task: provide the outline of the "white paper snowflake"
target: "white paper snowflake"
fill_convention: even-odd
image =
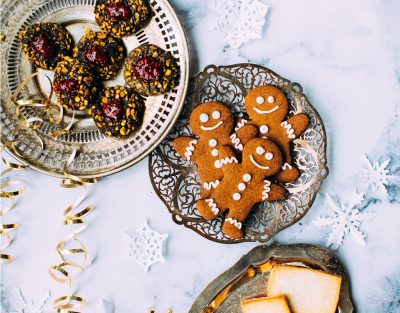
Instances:
[[[47,291],[43,298],[37,301],[31,300],[27,300],[22,291],[20,287],[15,287],[15,295],[5,295],[5,290],[3,286],[1,300],[2,305],[1,307],[4,312],[11,313],[46,313],[50,312],[46,307],[49,302],[51,295],[50,291]],[[7,298],[7,302],[3,303],[3,297]]]
[[[387,168],[390,163],[390,159],[385,160],[382,164],[377,163],[379,162],[372,163],[364,153],[363,158],[363,165],[361,171],[360,177],[367,185],[366,191],[372,191],[376,192],[379,197],[383,199],[388,199],[389,195],[387,191],[387,187],[391,184],[390,183],[399,178],[399,177],[393,175],[389,175],[389,171]]]
[[[163,254],[163,248],[164,242],[168,236],[167,234],[161,234],[150,228],[146,221],[144,226],[137,230],[138,235],[134,238],[131,246],[132,250],[132,254],[136,261],[141,264],[145,271],[147,272],[152,265],[158,262],[166,263]]]
[[[217,27],[222,33],[224,37],[225,43],[232,47],[237,48],[252,39],[257,39],[262,37],[262,30],[266,20],[266,16],[269,6],[258,0],[215,0],[215,8],[217,16]]]
[[[358,193],[355,191],[347,204],[342,203],[328,195],[327,198],[329,206],[333,211],[334,215],[327,217],[319,217],[311,223],[319,227],[331,227],[332,231],[328,237],[328,246],[332,246],[335,250],[342,244],[346,234],[349,234],[355,241],[361,245],[365,245],[365,236],[359,229],[362,222],[365,217],[371,213],[360,212],[359,209],[364,200],[364,193]]]

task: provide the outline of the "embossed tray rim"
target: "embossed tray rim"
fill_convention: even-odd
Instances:
[[[263,264],[273,259],[279,260],[280,258],[285,263],[299,262],[308,267],[307,262],[316,265],[322,270],[326,272],[342,276],[342,282],[337,312],[340,313],[354,313],[354,308],[351,297],[350,286],[350,280],[344,267],[332,251],[324,247],[318,245],[301,243],[295,244],[283,244],[273,243],[270,245],[261,245],[254,248],[244,255],[231,267],[221,274],[205,287],[195,300],[189,312],[190,313],[199,313],[204,311],[220,293],[236,279],[246,272],[251,266],[255,266]]]

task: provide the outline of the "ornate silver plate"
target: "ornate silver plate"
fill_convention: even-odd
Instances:
[[[128,52],[141,44],[149,42],[168,50],[179,60],[180,70],[180,85],[171,92],[165,95],[147,98],[144,122],[138,131],[125,140],[116,140],[103,136],[96,127],[91,118],[86,113],[77,112],[74,126],[71,134],[65,134],[55,139],[48,134],[58,126],[51,124],[47,115],[42,116],[44,121],[38,130],[20,130],[29,134],[16,144],[22,156],[16,156],[20,161],[41,172],[59,177],[63,176],[62,166],[75,147],[79,150],[79,154],[69,168],[71,173],[86,178],[95,178],[111,174],[123,170],[139,161],[151,152],[169,132],[178,117],[184,102],[188,83],[189,59],[186,38],[178,18],[167,0],[149,0],[154,14],[150,24],[134,36],[123,38]],[[0,43],[1,73],[1,108],[0,115],[2,144],[14,138],[11,134],[18,123],[15,114],[15,105],[8,101],[12,93],[28,75],[37,71],[52,77],[54,73],[34,68],[26,59],[16,36],[21,27],[41,21],[61,23],[70,31],[76,43],[84,33],[86,28],[99,29],[94,20],[94,6],[97,0],[7,0],[2,5],[1,30],[5,40]],[[50,86],[43,74],[38,79],[32,80],[24,91],[26,95],[37,94],[49,94]],[[28,108],[22,111],[22,117],[27,118],[41,114],[40,110]],[[125,84],[121,71],[117,78],[104,84],[108,86]],[[64,126],[68,124],[72,117],[72,112],[67,112],[64,121]],[[38,137],[45,143],[42,150]]]
[[[255,248],[245,255],[232,267],[218,277],[205,288],[194,302],[189,313],[242,313],[240,302],[243,300],[265,295],[266,288],[270,271],[275,264],[282,264],[307,267],[342,276],[342,282],[338,306],[337,313],[352,313],[354,310],[351,298],[349,280],[344,268],[330,250],[315,245],[305,244],[285,245],[273,244],[269,246],[263,245]]]
[[[324,179],[328,174],[326,155],[326,135],[322,119],[303,93],[300,85],[285,79],[265,67],[251,64],[239,64],[228,66],[218,66],[211,65],[195,76],[191,82],[185,106],[179,120],[171,133],[150,156],[149,167],[150,176],[155,190],[170,212],[174,221],[191,229],[211,240],[224,243],[236,243],[244,241],[255,241],[266,242],[275,234],[299,220],[310,208]],[[201,103],[211,101],[219,101],[231,106],[232,111],[235,116],[241,116],[246,115],[244,107],[244,97],[250,89],[263,84],[268,84],[277,86],[286,93],[290,103],[290,111],[289,115],[300,112],[306,112],[311,120],[308,128],[293,144],[294,156],[297,165],[301,172],[301,176],[297,181],[285,185],[290,195],[283,201],[259,204],[255,207],[244,225],[245,235],[244,240],[233,240],[221,232],[222,218],[206,221],[200,216],[195,204],[201,189],[201,185],[196,171],[196,167],[179,156],[172,147],[172,140],[178,136],[193,136],[188,121],[190,113],[194,107]]]

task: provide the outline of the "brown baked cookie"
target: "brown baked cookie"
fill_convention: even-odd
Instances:
[[[217,102],[208,102],[197,106],[192,112],[190,118],[190,125],[194,134],[199,137],[179,137],[174,140],[173,144],[176,151],[183,157],[197,165],[198,173],[203,186],[202,196],[205,196],[218,186],[223,176],[222,168],[215,166],[215,162],[220,158],[219,151],[221,147],[226,145],[243,149],[243,145],[258,135],[257,127],[253,125],[247,125],[240,133],[235,135],[236,141],[232,142],[231,134],[234,126],[234,119],[229,107],[224,104]]]
[[[274,175],[280,170],[283,163],[283,157],[279,147],[273,141],[263,138],[256,138],[249,141],[245,146],[243,151],[242,162],[238,163],[233,150],[228,146],[224,146],[220,148],[219,159],[215,162],[217,167],[222,169],[224,176],[219,185],[209,196],[201,198],[197,203],[197,208],[202,216],[207,220],[211,220],[228,210],[222,229],[223,232],[233,238],[238,239],[243,238],[243,233],[242,226],[247,217],[256,203],[265,201],[270,202],[282,199],[285,195],[286,191],[282,186],[271,183],[267,178]]]
[[[307,115],[303,113],[296,114],[290,118],[286,119],[288,112],[288,101],[285,94],[279,89],[273,86],[261,86],[253,89],[249,92],[245,98],[245,103],[246,111],[250,118],[252,123],[259,127],[260,136],[265,137],[272,140],[278,144],[282,151],[284,156],[284,161],[281,171],[275,176],[279,181],[285,183],[294,181],[299,178],[300,172],[292,161],[290,142],[292,141],[305,131],[309,123],[309,119]]]

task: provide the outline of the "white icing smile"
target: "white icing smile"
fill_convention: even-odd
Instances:
[[[251,155],[250,154],[250,159],[255,166],[261,169],[267,170],[271,167],[267,166],[263,166],[256,162],[253,156]]]
[[[270,110],[266,110],[266,111],[260,109],[256,107],[253,107],[254,111],[255,111],[259,114],[267,114],[277,111],[279,108],[279,106],[276,106]]]
[[[200,126],[202,130],[208,131],[213,130],[214,130],[223,124],[223,121],[218,122],[215,126],[209,127],[207,127],[202,125]]]

